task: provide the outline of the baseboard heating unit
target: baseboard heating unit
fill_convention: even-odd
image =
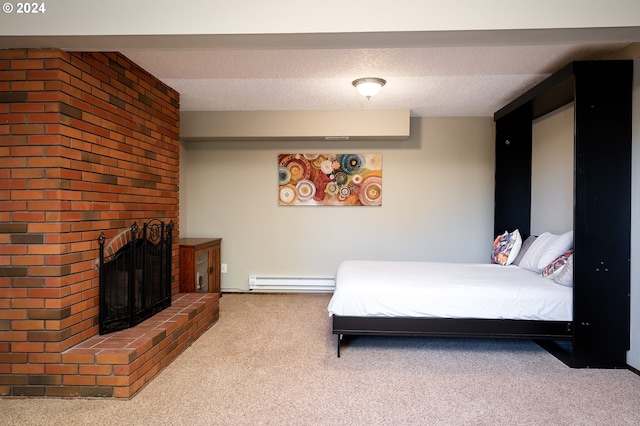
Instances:
[[[251,291],[264,292],[290,292],[323,293],[332,293],[335,288],[335,281],[333,277],[293,277],[271,276],[249,276],[249,288]]]

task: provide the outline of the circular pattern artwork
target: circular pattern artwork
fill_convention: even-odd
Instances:
[[[347,206],[380,206],[382,202],[382,154],[280,154],[278,158],[279,164],[279,205],[324,205]]]
[[[337,184],[341,186],[346,185],[348,181],[348,177],[347,174],[341,171],[334,174],[334,179]]]
[[[279,169],[279,185],[285,185],[289,182],[291,178],[291,174],[290,170],[286,167],[284,166],[280,166]]]
[[[339,189],[340,189],[339,185],[334,182],[331,182],[327,184],[325,188],[325,193],[328,195],[336,195],[339,193]]]
[[[290,185],[280,187],[279,195],[280,203],[286,205],[293,204],[297,197],[296,188]]]
[[[353,174],[359,170],[363,167],[365,161],[363,155],[353,154],[344,154],[340,156],[340,162],[341,168],[344,172],[349,174]]]
[[[374,206],[381,205],[382,199],[382,182],[380,177],[371,176],[365,179],[362,184],[359,192],[359,196],[360,202],[364,205]]]
[[[312,181],[308,180],[300,180],[296,185],[297,196],[298,200],[303,201],[307,201],[313,198],[316,192],[316,187]]]
[[[312,166],[308,159],[302,155],[298,154],[289,154],[279,160],[279,167],[288,167],[290,174],[290,181],[294,183],[300,180],[305,179],[309,179],[311,172]]]
[[[325,160],[321,163],[320,167],[321,171],[326,174],[328,175],[332,173],[333,171],[333,162],[330,160]]]

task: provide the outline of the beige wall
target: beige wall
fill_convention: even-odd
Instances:
[[[223,274],[222,285],[224,291],[248,290],[248,276],[254,274],[273,275],[333,276],[340,261],[350,259],[424,260],[466,262],[488,262],[492,239],[494,184],[494,130],[492,118],[413,118],[411,122],[411,138],[401,142],[192,142],[187,144],[182,156],[181,209],[181,237],[223,237],[222,262],[228,264],[228,274]],[[288,152],[378,152],[383,154],[383,205],[379,207],[278,207],[277,154]]]
[[[545,232],[562,233],[573,229],[574,171],[574,108],[572,103],[534,121],[532,129],[532,174],[531,197],[531,232],[534,236]]]

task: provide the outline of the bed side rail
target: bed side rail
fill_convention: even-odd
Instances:
[[[352,335],[422,336],[493,338],[518,338],[536,340],[570,340],[573,336],[573,323],[569,321],[544,321],[522,320],[480,319],[459,319],[391,317],[361,317],[339,316],[332,316],[333,324],[333,334],[338,335],[338,343],[337,353],[340,358],[340,347],[345,336]]]

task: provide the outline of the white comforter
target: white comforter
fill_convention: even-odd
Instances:
[[[336,289],[328,307],[330,315],[349,316],[471,318],[482,319],[510,319],[564,321],[572,321],[572,288],[559,285],[552,280],[543,278],[533,272],[514,266],[503,266],[492,264],[465,264],[421,262],[363,261],[345,261],[339,266],[336,276]]]

